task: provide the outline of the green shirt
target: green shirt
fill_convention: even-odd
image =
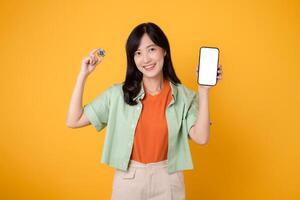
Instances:
[[[105,140],[102,155],[101,162],[118,169],[127,171],[131,155],[134,139],[135,129],[142,110],[142,100],[144,96],[144,92],[143,83],[139,93],[133,100],[138,100],[138,104],[133,106],[127,104],[124,100],[122,87],[123,83],[118,83],[111,86],[89,103],[84,106],[84,113],[89,120],[91,124],[95,127],[98,132],[107,127]],[[196,123],[199,106],[199,99],[197,93],[181,84],[176,85],[169,81],[172,92],[172,99],[166,110],[166,118],[168,130],[168,172],[171,173],[182,170],[193,169],[193,164],[189,144],[189,129]]]

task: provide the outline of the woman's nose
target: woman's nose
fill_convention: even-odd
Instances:
[[[148,54],[144,54],[143,59],[144,63],[148,63],[150,59]]]

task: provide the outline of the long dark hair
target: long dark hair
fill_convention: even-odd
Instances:
[[[149,23],[144,23],[140,24],[133,29],[128,38],[126,44],[127,66],[126,78],[122,87],[124,95],[124,100],[127,104],[131,105],[135,105],[139,102],[133,100],[137,95],[141,89],[141,83],[143,75],[136,66],[134,59],[134,54],[138,47],[141,39],[146,32],[154,43],[162,48],[166,51],[166,55],[164,57],[164,62],[162,70],[163,70],[163,78],[168,80],[172,82],[172,83],[176,85],[181,83],[174,70],[171,58],[169,42],[166,36],[159,26],[151,22],[147,22]]]

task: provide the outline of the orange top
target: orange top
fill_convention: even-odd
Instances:
[[[167,159],[168,145],[168,129],[165,114],[166,109],[172,99],[171,87],[168,80],[163,80],[163,87],[159,94],[152,95],[145,90],[145,95],[142,101],[142,105],[143,105],[141,113],[135,132],[133,148],[131,156],[131,159],[140,162],[144,163],[157,162]]]

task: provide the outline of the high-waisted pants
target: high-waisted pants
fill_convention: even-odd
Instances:
[[[185,200],[185,189],[184,176],[182,171],[177,171],[173,173],[169,174],[168,171],[168,164],[167,160],[162,161],[158,162],[150,163],[145,164],[134,160],[130,160],[129,165],[128,171],[124,171],[116,169],[113,181],[113,184],[111,200]]]

